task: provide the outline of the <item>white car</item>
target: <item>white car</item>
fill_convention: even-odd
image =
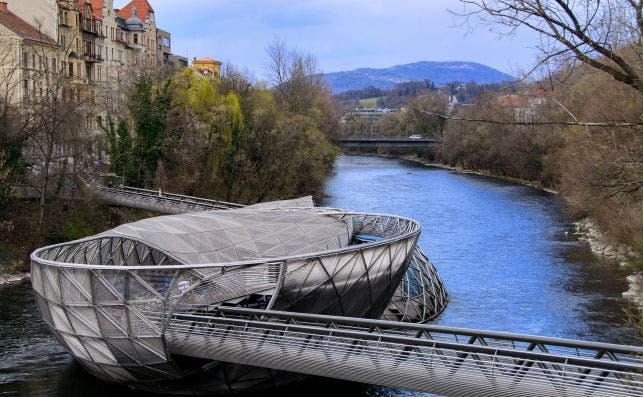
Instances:
[[[421,135],[416,135],[416,134],[414,135],[410,135],[408,138],[408,139],[413,140],[423,139]]]

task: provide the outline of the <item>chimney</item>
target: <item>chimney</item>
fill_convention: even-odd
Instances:
[[[8,5],[6,1],[0,1],[0,11],[7,12],[8,10]]]
[[[132,7],[132,17],[136,17],[137,15],[136,16],[137,11],[136,7]]]

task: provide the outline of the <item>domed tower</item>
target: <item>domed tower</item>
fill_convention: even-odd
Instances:
[[[208,77],[220,77],[220,70],[221,62],[210,57],[197,58],[195,57],[192,63],[192,68],[202,75]]]
[[[143,31],[145,30],[143,22],[136,14],[137,11],[136,8],[133,8],[131,17],[127,19],[125,23],[130,31]]]
[[[156,58],[157,54],[157,47],[156,42],[157,32],[154,11],[150,4],[147,0],[133,0],[116,13],[123,21],[122,26],[128,33],[128,44],[136,50],[141,51],[145,56],[151,60]]]

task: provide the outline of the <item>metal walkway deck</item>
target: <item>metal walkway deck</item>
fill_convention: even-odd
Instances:
[[[404,388],[453,396],[535,396],[605,396],[643,396],[643,348],[465,329],[374,320],[234,308],[219,308],[203,314],[178,313],[173,316],[166,331],[168,349],[175,354],[227,361],[301,373]]]
[[[190,313],[175,313],[169,320],[156,313],[159,323],[166,324],[164,332],[168,351],[175,354],[263,367],[374,384],[412,389],[455,397],[507,396],[533,396],[596,397],[643,396],[643,348],[504,333],[386,321],[222,307],[217,307],[208,312]],[[98,192],[108,204],[137,208],[170,214],[217,209],[239,208],[243,205],[142,189],[97,187]]]
[[[190,212],[224,209],[239,208],[244,206],[239,204],[163,192],[151,190],[130,187],[114,188],[110,188],[102,186],[96,186],[95,190],[104,201],[109,205],[114,205],[153,211],[165,214],[178,214]]]

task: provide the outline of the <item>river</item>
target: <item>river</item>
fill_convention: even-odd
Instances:
[[[556,196],[533,188],[492,178],[427,167],[400,160],[369,156],[342,156],[338,158],[334,174],[327,182],[325,199],[319,204],[359,211],[399,214],[417,219],[423,227],[420,243],[443,277],[450,296],[450,302],[444,313],[436,320],[437,324],[637,345],[635,329],[627,324],[626,312],[635,308],[620,296],[627,287],[625,277],[614,264],[605,263],[591,253],[587,245],[574,238],[572,223],[564,214],[561,202]],[[150,396],[104,383],[86,374],[54,340],[40,320],[28,284],[0,288],[0,395],[33,396]],[[358,396],[408,396],[422,393],[316,378],[299,385],[260,395],[265,396],[327,396],[335,393]]]

